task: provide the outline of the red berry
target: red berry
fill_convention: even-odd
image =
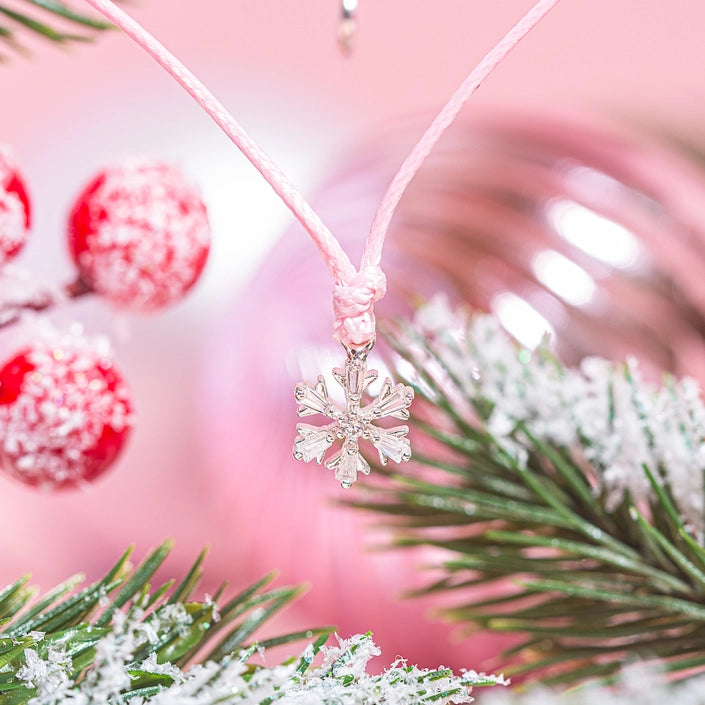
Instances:
[[[17,255],[24,245],[27,238],[31,220],[30,205],[25,185],[19,174],[17,166],[12,158],[8,149],[0,145],[0,266]]]
[[[115,459],[124,445],[132,425],[131,403],[129,391],[111,361],[95,348],[83,343],[39,345],[22,350],[0,369],[0,468],[27,484],[53,489],[69,488],[92,481],[104,472]]]
[[[210,229],[205,206],[197,190],[186,182],[181,172],[169,165],[153,160],[131,160],[101,171],[88,185],[77,199],[69,218],[68,237],[70,252],[84,282],[97,292],[119,305],[142,310],[158,309],[179,299],[193,286],[204,268],[210,245]]]

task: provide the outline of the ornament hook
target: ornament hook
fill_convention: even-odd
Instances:
[[[352,52],[357,26],[356,15],[358,7],[358,0],[341,0],[341,16],[338,28],[338,43],[343,54],[348,55]]]

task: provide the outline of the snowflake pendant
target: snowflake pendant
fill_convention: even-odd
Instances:
[[[304,423],[298,424],[293,453],[297,460],[322,462],[326,452],[337,439],[343,440],[341,449],[327,459],[325,467],[335,470],[335,477],[345,489],[350,487],[360,473],[369,474],[370,466],[361,454],[359,448],[359,438],[367,440],[377,449],[381,464],[386,465],[389,459],[399,462],[408,461],[411,456],[410,444],[407,436],[409,428],[405,425],[388,428],[377,427],[372,422],[380,418],[391,417],[406,420],[409,416],[408,408],[412,402],[414,393],[411,387],[386,379],[378,396],[366,406],[361,405],[363,393],[378,376],[377,370],[367,370],[366,359],[369,348],[359,350],[348,350],[348,357],[344,369],[337,368],[333,370],[334,379],[345,389],[346,407],[329,400],[325,379],[320,375],[315,385],[305,382],[297,383],[294,396],[299,405],[297,412],[300,417],[318,414],[328,417],[332,422],[320,427]]]

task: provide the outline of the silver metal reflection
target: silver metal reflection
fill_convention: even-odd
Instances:
[[[390,378],[385,379],[380,392],[370,403],[363,405],[363,393],[378,376],[377,370],[368,370],[365,362],[371,345],[362,349],[348,350],[344,368],[334,368],[333,377],[344,388],[346,403],[345,407],[329,399],[327,386],[323,376],[319,376],[316,383],[301,382],[295,386],[295,397],[298,404],[297,414],[301,417],[318,414],[326,417],[332,421],[320,427],[305,423],[298,424],[293,453],[297,460],[322,462],[326,453],[336,440],[342,440],[341,448],[325,461],[325,467],[335,470],[335,478],[347,489],[358,479],[358,473],[369,474],[370,466],[360,452],[359,439],[367,440],[377,449],[380,461],[385,466],[390,458],[396,462],[408,461],[411,457],[411,447],[407,435],[409,430],[407,425],[384,428],[375,426],[373,422],[384,417],[392,417],[404,420],[409,418],[408,409],[414,398],[413,388],[400,383],[394,384]]]

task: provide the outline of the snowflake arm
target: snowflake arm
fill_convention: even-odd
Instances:
[[[305,462],[315,460],[321,464],[326,453],[337,439],[342,441],[342,447],[326,460],[325,467],[335,470],[335,476],[343,487],[350,487],[360,473],[369,474],[371,467],[359,451],[359,438],[367,440],[377,449],[381,464],[386,465],[389,459],[397,462],[408,461],[411,456],[411,447],[407,436],[409,428],[404,425],[391,428],[382,428],[374,425],[374,421],[388,416],[404,420],[409,418],[408,408],[412,402],[414,394],[412,388],[402,384],[395,384],[388,378],[384,381],[379,395],[365,406],[361,406],[362,398],[365,391],[378,376],[377,370],[368,370],[366,364],[366,351],[360,352],[349,351],[345,367],[333,369],[333,377],[345,391],[346,406],[342,406],[329,399],[325,378],[319,376],[315,385],[304,381],[296,385],[295,396],[298,403],[297,413],[300,417],[319,414],[330,419],[331,423],[321,426],[302,423],[297,425],[297,435],[294,445],[294,457]]]

